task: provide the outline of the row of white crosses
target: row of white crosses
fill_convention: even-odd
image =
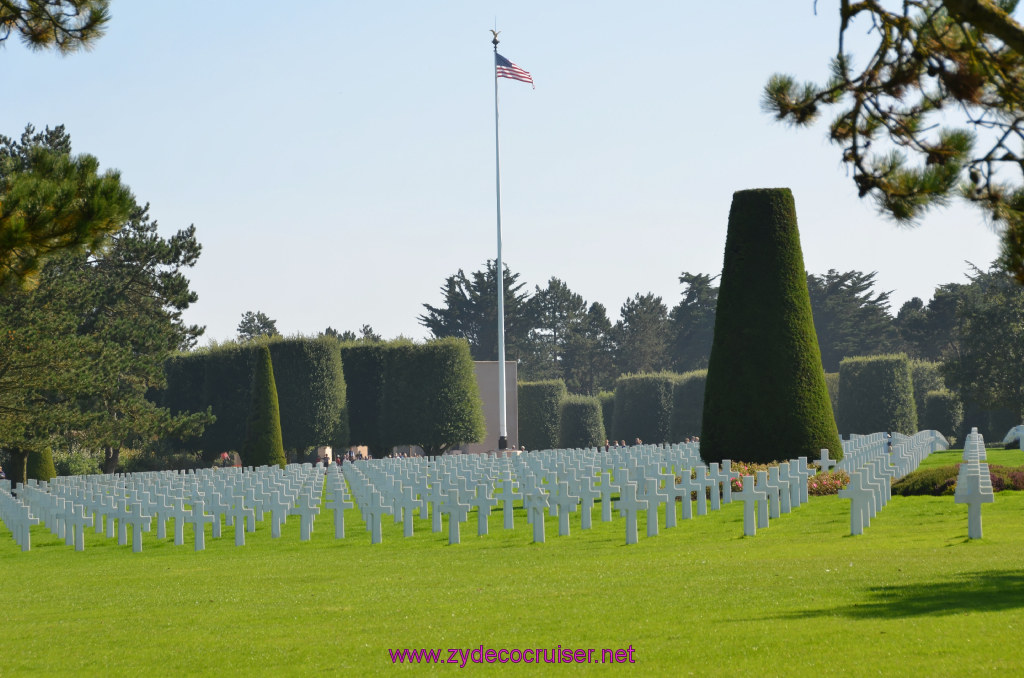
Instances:
[[[41,522],[78,551],[84,549],[84,527],[93,525],[97,534],[118,539],[119,545],[127,545],[130,528],[133,552],[142,551],[142,532],[149,532],[156,522],[158,540],[167,537],[167,520],[174,520],[174,545],[184,545],[184,524],[193,524],[194,550],[205,550],[206,525],[210,525],[211,537],[221,538],[222,523],[233,526],[236,546],[245,545],[245,532],[255,532],[257,522],[269,513],[272,537],[280,537],[280,528],[289,515],[300,515],[300,539],[309,540],[323,489],[324,469],[306,464],[252,469],[207,469],[185,473],[169,472],[60,477],[48,483],[31,481],[15,489],[16,500],[8,489],[0,490],[0,519],[11,528],[23,550],[30,549],[29,526]]]
[[[490,510],[502,510],[504,529],[514,529],[514,507],[520,501],[536,542],[546,541],[544,511],[558,518],[559,536],[570,536],[570,516],[578,512],[580,529],[591,529],[595,505],[601,503],[601,521],[612,521],[614,495],[619,495],[614,507],[625,518],[626,544],[638,542],[638,512],[646,511],[646,536],[659,534],[660,504],[665,504],[665,528],[676,527],[680,504],[684,521],[694,517],[691,495],[696,497],[696,516],[702,516],[734,500],[730,482],[738,478],[727,460],[720,464],[703,465],[696,443],[667,446],[637,446],[604,450],[546,450],[511,456],[480,455],[376,460],[344,466],[342,470],[374,544],[382,542],[381,523],[386,514],[404,525],[404,536],[413,537],[412,515],[418,507],[422,519],[430,518],[432,532],[439,533],[447,519],[449,544],[461,542],[461,523],[467,521],[471,510],[476,509],[478,536],[487,535]],[[744,498],[752,508],[761,502],[760,527],[807,500],[808,467],[804,458],[778,466],[747,483]],[[745,520],[745,532],[752,534],[756,528],[753,520]]]
[[[849,484],[839,491],[839,497],[851,499],[850,535],[860,535],[870,524],[870,520],[891,500],[891,484],[917,468],[923,459],[933,452],[947,448],[948,444],[944,437],[935,430],[919,431],[914,437],[900,434],[877,433],[866,435],[854,435],[843,442],[843,459],[837,463],[829,458],[827,450],[821,450],[821,458],[816,462],[823,472],[833,467],[848,472]]]
[[[983,437],[974,427],[965,440],[962,461],[954,494],[954,502],[968,504],[968,539],[981,539],[983,535],[982,527],[981,504],[994,502],[994,492],[992,487]]]
[[[806,457],[800,457],[770,468],[766,471],[757,471],[755,476],[746,475],[741,478],[741,491],[734,494],[733,498],[744,502],[744,536],[755,536],[758,528],[769,528],[770,519],[778,518],[784,513],[788,513],[809,500],[807,486],[810,474]]]

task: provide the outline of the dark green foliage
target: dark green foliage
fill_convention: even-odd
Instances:
[[[121,183],[119,173],[113,169],[100,173],[100,162],[91,155],[71,155],[70,142],[62,126],[37,134],[30,124],[18,142],[0,135],[0,227],[0,289],[32,282],[47,258],[60,253],[81,253],[100,248],[106,237],[121,229],[136,204],[129,188]],[[9,18],[0,5],[0,35]]]
[[[889,309],[889,292],[873,292],[875,274],[852,271],[841,273],[833,269],[822,275],[807,275],[807,282],[815,329],[825,372],[836,372],[843,357],[890,353],[895,347],[898,337]]]
[[[685,439],[700,435],[703,413],[704,393],[706,382],[707,370],[695,370],[680,375],[673,385],[673,401],[672,418],[669,441],[674,442],[680,442]]]
[[[825,372],[825,379],[828,391],[830,403],[832,407],[833,417],[838,418],[839,387],[840,380],[838,372]]]
[[[7,38],[16,33],[28,48],[34,50],[52,49],[63,55],[89,48],[103,35],[110,20],[109,0],[8,0],[0,4],[0,48],[4,45]]]
[[[675,382],[679,379],[679,375],[667,372],[627,375],[621,377],[616,381],[613,436],[617,439],[623,439],[630,445],[638,438],[647,443],[670,442],[672,432],[673,392]]]
[[[910,363],[905,353],[892,355],[846,358],[840,364],[840,402],[838,424],[843,433],[866,434],[883,431],[898,432],[911,435],[917,431],[917,412],[914,400]]]
[[[51,447],[46,447],[39,450],[34,450],[29,453],[28,460],[27,475],[29,479],[34,479],[40,481],[51,481],[57,474],[54,465]]]
[[[945,384],[939,363],[921,360],[910,360],[911,377],[913,386],[915,405],[920,419],[923,414],[925,407],[925,397],[929,392],[945,390]],[[929,427],[918,426],[923,429]]]
[[[952,495],[955,491],[960,469],[960,463],[949,466],[935,467],[917,470],[892,484],[892,495],[911,496],[928,495],[935,496]],[[999,465],[988,465],[992,489],[997,492],[1004,490],[1024,490],[1024,467],[1011,467]]]
[[[567,396],[567,390],[564,382],[560,380],[548,380],[535,382],[523,382],[518,385],[519,423],[520,444],[531,450],[551,449],[558,447],[560,423],[559,424],[561,400]]]
[[[892,483],[891,491],[893,495],[908,496],[930,495],[934,496],[949,495],[953,494],[959,470],[959,464],[951,466],[931,467],[917,470],[910,473],[903,478]]]
[[[260,311],[254,312],[248,311],[242,314],[242,318],[237,328],[238,337],[240,341],[250,341],[260,337],[271,337],[280,336],[276,326],[276,321]]]
[[[649,293],[644,295],[637,294],[625,302],[620,310],[621,319],[613,328],[612,335],[615,346],[615,363],[619,373],[630,373],[651,372],[667,368],[669,364],[669,346],[670,332],[668,320],[668,311],[661,297]]]
[[[707,367],[713,336],[718,290],[712,283],[717,278],[709,275],[684,272],[679,276],[679,281],[684,287],[683,298],[671,311],[669,315],[670,352],[673,369],[680,372],[702,369]]]
[[[256,354],[261,350],[239,345],[229,345],[218,349],[201,358],[205,364],[205,376],[202,402],[211,407],[216,419],[215,423],[207,427],[201,440],[204,461],[210,462],[223,451],[238,450],[241,441],[245,441],[253,394],[252,388]],[[253,464],[246,459],[247,466]]]
[[[348,442],[348,429],[346,401],[346,388],[339,347],[336,341],[306,338],[291,338],[269,343],[274,370],[281,415],[282,435],[285,448],[296,453],[321,445],[332,445],[339,448],[346,447]]]
[[[731,207],[712,349],[709,362],[701,434],[701,455],[707,463],[738,456],[756,462],[801,456],[818,457],[820,449],[829,449],[832,458],[842,457],[842,448],[831,409],[814,328],[792,194],[788,189],[762,189],[736,192]],[[755,431],[763,444],[752,448],[749,441]]]
[[[924,398],[924,406],[919,417],[919,427],[923,430],[937,430],[949,439],[959,433],[963,417],[963,407],[958,397],[950,391],[944,389],[929,391]]]
[[[253,380],[251,405],[248,429],[242,452],[243,464],[252,466],[277,465],[283,469],[286,463],[282,438],[279,406],[270,350],[265,344],[256,348],[256,362]]]
[[[481,401],[475,378],[474,365],[466,340],[450,337],[419,344],[396,342],[388,346],[385,355],[385,372],[381,411],[382,437],[386,446],[409,444],[418,445],[429,455],[441,454],[462,443],[481,441],[486,433]]]
[[[600,401],[596,397],[577,395],[568,395],[562,400],[560,414],[559,448],[587,448],[602,445],[605,438],[605,434]]]
[[[956,436],[958,440],[964,440],[973,427],[977,429],[987,441],[997,441],[1002,440],[1006,433],[1015,426],[1022,423],[1022,418],[1019,412],[1005,408],[987,409],[981,406],[976,402],[969,400],[962,403],[964,412],[961,424]]]
[[[497,360],[497,273],[495,260],[488,260],[483,271],[472,272],[468,277],[461,269],[454,275],[448,277],[441,289],[444,305],[439,307],[423,304],[428,312],[418,317],[419,322],[429,330],[434,337],[461,337],[468,340],[473,360]],[[526,283],[518,282],[519,273],[513,274],[506,263],[502,274],[506,359],[515,359],[526,356],[530,333],[537,323],[537,312],[527,292],[522,290]]]
[[[384,386],[384,359],[389,344],[367,341],[342,342],[340,349],[347,392],[350,444],[367,446],[373,456],[380,457],[387,453],[380,426],[381,418],[380,409]]]
[[[601,404],[602,410],[602,417],[605,427],[606,437],[610,436],[613,430],[614,408],[615,396],[613,391],[600,391],[597,396]]]

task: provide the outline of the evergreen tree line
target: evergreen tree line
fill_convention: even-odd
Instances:
[[[806,274],[807,288],[823,367],[836,393],[841,360],[849,358],[903,353],[914,362],[936,363],[940,381],[927,390],[950,391],[963,409],[964,421],[996,435],[1004,422],[1021,419],[1024,399],[1024,289],[995,265],[988,272],[974,267],[964,282],[939,285],[928,302],[916,297],[904,303],[895,316],[890,307],[891,291],[878,291],[875,272],[829,270],[826,274]],[[684,272],[678,277],[682,288],[678,302],[670,309],[659,295],[638,293],[622,303],[619,321],[612,323],[603,304],[586,301],[555,276],[531,293],[520,277],[505,266],[506,359],[519,361],[520,381],[562,380],[571,394],[593,395],[613,391],[621,375],[669,371],[679,374],[708,368],[719,292],[714,276]],[[494,360],[497,356],[496,282],[494,261],[488,261],[485,270],[449,276],[442,287],[443,305],[424,304],[425,312],[418,319],[435,336],[466,337],[475,360]]]

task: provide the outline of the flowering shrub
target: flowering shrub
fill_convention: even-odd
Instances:
[[[839,490],[845,487],[849,482],[849,475],[844,471],[829,471],[810,477],[808,483],[808,494],[812,496],[821,496],[838,494]]]

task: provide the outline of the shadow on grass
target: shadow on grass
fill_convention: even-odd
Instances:
[[[1024,572],[1017,570],[993,570],[962,575],[954,579],[904,585],[889,585],[869,588],[860,602],[828,609],[797,611],[779,616],[790,619],[812,616],[829,616],[838,615],[854,618],[896,618],[959,614],[967,612],[1001,611],[1024,607]]]

